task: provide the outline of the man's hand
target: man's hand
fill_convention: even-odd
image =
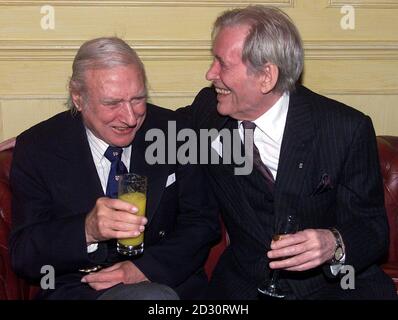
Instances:
[[[123,261],[116,264],[108,268],[103,269],[97,272],[88,274],[81,279],[81,282],[88,283],[89,286],[96,290],[100,290],[109,288],[119,283],[130,284],[136,283],[149,280],[146,277],[131,261]]]
[[[85,222],[86,240],[88,245],[92,243],[112,239],[120,239],[139,236],[138,235],[145,230],[145,225],[147,222],[147,218],[135,215],[138,209],[133,205],[121,200],[102,197],[97,200],[95,206],[87,216]]]
[[[333,256],[335,249],[335,238],[332,232],[326,229],[308,229],[292,234],[282,235],[279,241],[271,241],[271,250],[267,252],[267,257],[273,260],[270,264],[270,268],[275,269],[283,269],[289,271],[302,271],[314,268],[326,262]],[[281,260],[275,261],[275,259],[283,259]]]

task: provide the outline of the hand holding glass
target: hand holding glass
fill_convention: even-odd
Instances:
[[[280,288],[278,284],[279,277],[280,271],[279,269],[271,271],[271,279],[262,284],[258,289],[259,292],[263,294],[271,297],[280,299],[285,298],[285,295]],[[278,241],[281,235],[294,233],[298,230],[298,225],[295,216],[289,215],[282,221],[278,228],[278,233],[273,236],[273,241]]]
[[[129,174],[120,175],[118,182],[118,199],[125,201],[132,204],[137,207],[138,211],[135,215],[141,216],[145,216],[146,204],[147,178],[133,173],[127,173]],[[142,233],[136,237],[122,239],[118,239],[117,244],[117,249],[118,253],[131,256],[142,254],[144,250],[144,233]]]

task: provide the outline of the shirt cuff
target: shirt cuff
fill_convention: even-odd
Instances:
[[[342,259],[341,259],[339,263],[330,265],[330,270],[333,276],[337,276],[344,264],[345,260],[345,254]]]
[[[87,253],[91,253],[95,252],[98,248],[98,243],[94,243],[87,246]]]

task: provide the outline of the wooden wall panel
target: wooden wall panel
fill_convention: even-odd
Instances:
[[[63,109],[73,57],[81,43],[90,38],[113,35],[120,36],[136,49],[146,65],[149,81],[150,101],[173,109],[190,103],[197,92],[208,84],[204,77],[206,71],[211,62],[210,45],[211,25],[219,13],[225,9],[259,3],[279,6],[289,14],[298,26],[304,40],[306,60],[303,82],[312,89],[345,102],[371,115],[378,133],[398,135],[397,116],[398,78],[398,0],[283,0],[267,1],[225,0],[136,1],[132,0],[86,1],[59,0],[49,1],[0,1],[0,141],[17,134],[32,125]],[[42,30],[40,23],[42,16],[39,9],[44,5],[51,5],[55,10],[55,30]],[[348,3],[355,9],[355,30],[342,30],[340,22],[343,16],[339,9]]]
[[[329,97],[345,103],[363,112],[371,117],[377,134],[382,135],[398,135],[397,127],[398,119],[398,94],[392,95],[389,94],[385,95],[366,95],[354,94],[338,95],[328,94]]]
[[[393,9],[397,9],[398,7],[398,1],[396,0],[353,0],[349,1],[341,0],[329,0],[330,2],[330,6],[337,7],[344,6],[342,5],[350,4],[356,7],[368,8],[377,9],[384,8]]]
[[[59,112],[66,110],[63,97],[55,97],[45,96],[31,97],[27,96],[25,97],[10,97],[0,100],[0,114],[1,116],[0,127],[3,131],[4,139],[15,136],[27,128],[46,119]]]

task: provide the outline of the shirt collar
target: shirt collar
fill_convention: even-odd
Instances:
[[[276,142],[281,142],[286,122],[290,97],[288,92],[285,92],[278,100],[274,105],[258,118],[253,121],[260,130],[271,139]],[[239,127],[243,121],[238,121]]]
[[[96,153],[98,158],[102,160],[106,158],[104,155],[106,151],[109,146],[108,144],[94,135],[91,130],[86,127],[86,132],[89,144],[92,151]],[[129,164],[130,160],[129,159],[131,151],[131,144],[127,147],[123,148],[122,159],[123,163],[128,164]]]
[[[97,154],[97,155],[101,155],[100,158],[104,157],[104,155],[109,145],[105,142],[102,140],[98,138],[86,127],[86,132],[89,144],[90,144],[90,148],[93,150],[94,149]]]

